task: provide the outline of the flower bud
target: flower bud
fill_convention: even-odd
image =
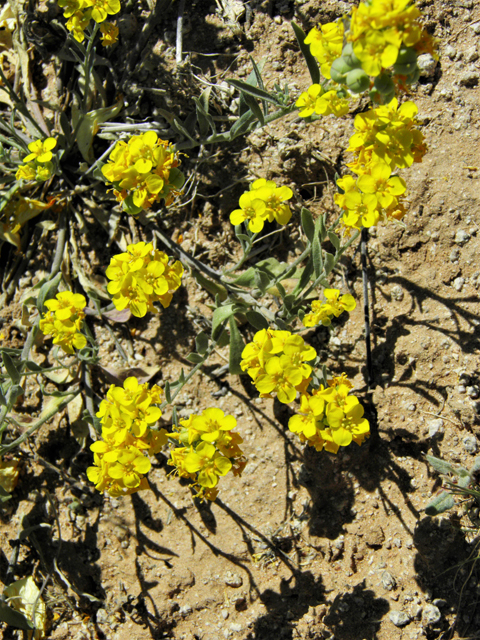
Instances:
[[[361,68],[361,61],[357,57],[354,52],[352,43],[348,42],[344,47],[342,51],[342,58],[348,65],[352,69]]]
[[[391,77],[389,73],[383,73],[375,78],[374,85],[375,89],[382,95],[389,94],[395,90],[394,84]]]
[[[346,61],[341,57],[333,61],[330,71],[332,80],[339,83],[345,83],[346,79],[346,74],[352,70]]]
[[[357,93],[361,93],[365,91],[369,88],[370,84],[370,80],[368,75],[361,69],[354,69],[348,73],[346,77],[346,82],[348,87],[352,92]]]

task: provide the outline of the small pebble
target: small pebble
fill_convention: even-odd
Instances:
[[[449,258],[450,261],[453,262],[458,261],[459,255],[460,255],[460,251],[458,247],[454,247],[450,253]]]
[[[428,436],[431,438],[444,433],[444,422],[441,418],[432,420],[427,423],[428,429]]]
[[[474,435],[469,435],[464,437],[462,441],[465,451],[470,454],[474,454],[477,452],[478,448],[478,444],[476,439]]]
[[[427,53],[426,54],[422,54],[418,56],[417,60],[417,64],[420,70],[420,77],[430,77],[434,75],[437,62],[436,61],[431,54]]]
[[[392,574],[387,571],[383,571],[381,578],[381,581],[383,588],[389,591],[393,590],[396,586],[396,581]]]
[[[459,80],[459,84],[467,88],[472,88],[477,86],[479,82],[480,78],[480,74],[476,71],[467,71],[461,76]]]
[[[445,55],[452,60],[456,57],[457,52],[455,48],[453,46],[449,45],[447,45],[444,50]]]
[[[435,607],[444,608],[446,605],[447,607],[447,601],[443,599],[439,598],[437,598],[433,600],[433,605],[437,606]]]
[[[224,581],[226,585],[231,587],[234,588],[238,588],[242,586],[243,585],[243,581],[242,577],[237,574],[234,574],[229,571],[227,571],[225,575]]]
[[[274,17],[274,22],[277,24],[282,24],[283,20],[282,22],[282,17],[277,15],[277,16]]]
[[[465,54],[465,58],[467,62],[475,62],[479,57],[479,55],[476,47],[475,46],[468,48]]]
[[[422,621],[425,626],[433,625],[437,623],[441,620],[441,613],[438,607],[432,604],[426,604],[423,610],[422,617]]]
[[[463,385],[459,385],[457,389],[458,393],[463,394],[467,393],[466,392],[466,387]]]
[[[230,630],[234,632],[238,632],[242,631],[242,625],[239,623],[231,623],[230,626]]]
[[[463,287],[463,286],[465,283],[465,279],[462,277],[456,277],[453,282],[453,286],[455,289],[456,290],[460,292]]]
[[[392,610],[389,615],[390,620],[394,625],[398,627],[402,627],[407,625],[411,622],[410,616],[406,613],[402,611],[398,611]]]
[[[224,620],[226,620],[229,616],[229,612],[226,610],[222,610],[221,614]]]
[[[391,295],[394,300],[398,301],[402,301],[404,297],[404,293],[402,288],[400,285],[396,285],[392,288],[391,293]]]
[[[456,232],[456,233],[454,241],[458,244],[463,244],[467,242],[470,238],[470,234],[468,234],[465,230],[461,229]]]
[[[473,24],[472,23],[471,27],[473,31],[476,35],[480,35],[480,22],[477,22]]]
[[[192,613],[193,610],[191,606],[189,605],[183,605],[178,610],[181,616],[185,617]]]

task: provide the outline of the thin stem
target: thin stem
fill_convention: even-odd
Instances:
[[[177,20],[176,31],[176,61],[177,67],[182,61],[183,35],[183,17],[185,6],[185,0],[180,0],[178,8]]]
[[[365,332],[366,355],[367,361],[367,387],[370,392],[373,384],[373,371],[371,349],[370,322],[369,307],[368,277],[367,268],[367,245],[369,236],[368,229],[364,227],[361,233],[361,253],[362,275],[363,286],[364,308]]]
[[[60,270],[64,255],[67,234],[68,228],[66,212],[64,207],[61,212],[59,218],[59,225],[56,248],[49,279],[53,279],[58,274]]]
[[[100,24],[96,23],[94,27],[87,46],[85,59],[84,66],[84,83],[83,110],[83,114],[87,113],[88,106],[89,92],[90,77],[93,66],[92,62],[93,60],[92,52],[95,38],[100,28]]]

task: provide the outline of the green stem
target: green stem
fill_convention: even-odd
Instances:
[[[86,51],[84,66],[84,83],[83,110],[82,108],[83,114],[87,114],[89,93],[90,77],[93,67],[93,58],[92,53],[93,49],[94,41],[98,32],[100,28],[100,24],[96,23],[90,36]]]

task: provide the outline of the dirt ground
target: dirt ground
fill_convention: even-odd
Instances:
[[[353,444],[336,456],[304,447],[286,426],[293,410],[270,399],[257,399],[248,378],[217,374],[228,358],[228,349],[220,349],[177,400],[181,418],[215,405],[236,416],[248,463],[242,478],[221,478],[219,498],[212,505],[193,502],[188,486],[168,476],[167,453],[158,454],[148,477],[152,490],[118,500],[97,494],[84,473],[92,458],[87,446],[80,450],[65,413],[23,447],[21,480],[2,514],[0,578],[4,571],[23,516],[32,524],[61,522],[61,540],[40,528],[33,544],[21,544],[16,578],[41,571],[41,554],[48,565],[56,555],[64,581],[51,578],[45,593],[52,639],[288,640],[403,640],[480,637],[480,582],[478,538],[460,508],[433,520],[423,510],[441,484],[424,459],[427,453],[470,467],[479,449],[480,420],[479,385],[480,189],[480,6],[470,0],[418,0],[427,28],[439,40],[440,62],[412,90],[429,148],[423,162],[404,172],[410,194],[406,228],[392,226],[373,229],[368,249],[373,340],[374,392],[367,394],[362,304],[333,327],[308,331],[305,336],[335,373],[348,372],[371,421],[372,436],[361,448]],[[244,78],[251,69],[248,56],[264,61],[267,84],[287,81],[294,96],[310,85],[290,24],[293,18],[306,29],[341,16],[354,3],[316,0],[254,2],[235,30],[218,14],[216,2],[200,0],[185,4],[184,64],[175,70],[176,8],[165,15],[150,37],[129,100],[131,119],[158,116],[157,107],[189,112],[191,96],[204,90],[199,78],[217,84],[231,77]],[[353,130],[353,116],[306,125],[293,115],[224,147],[218,146],[184,159],[184,173],[197,171],[198,193],[190,203],[169,213],[162,224],[174,238],[183,235],[183,247],[217,268],[232,265],[237,251],[228,216],[248,182],[259,176],[292,186],[314,214],[334,210],[332,177],[345,171],[347,141]],[[102,366],[120,370],[135,366],[153,374],[152,381],[161,384],[176,378],[209,311],[209,297],[189,275],[169,308],[156,316],[130,322],[128,333],[118,324],[113,331],[130,347],[128,364],[121,361],[110,333],[102,326],[95,327],[101,346]],[[14,298],[1,312],[6,343],[20,344],[21,293],[50,262],[48,247],[35,257]],[[108,247],[95,219],[84,214],[91,233],[78,236],[80,256],[98,282],[116,246]],[[121,41],[111,60],[127,55],[149,13],[146,4],[121,20]],[[298,211],[287,229],[265,250],[286,261],[302,249]],[[351,248],[333,283],[362,297],[359,251]],[[235,94],[215,90],[218,115],[233,116]],[[41,396],[32,384],[24,411],[39,410]],[[99,397],[105,392],[107,380],[100,369],[93,385]],[[127,241],[135,233],[124,223]],[[162,423],[168,427],[171,413],[165,412]],[[9,627],[3,637],[16,637]]]

